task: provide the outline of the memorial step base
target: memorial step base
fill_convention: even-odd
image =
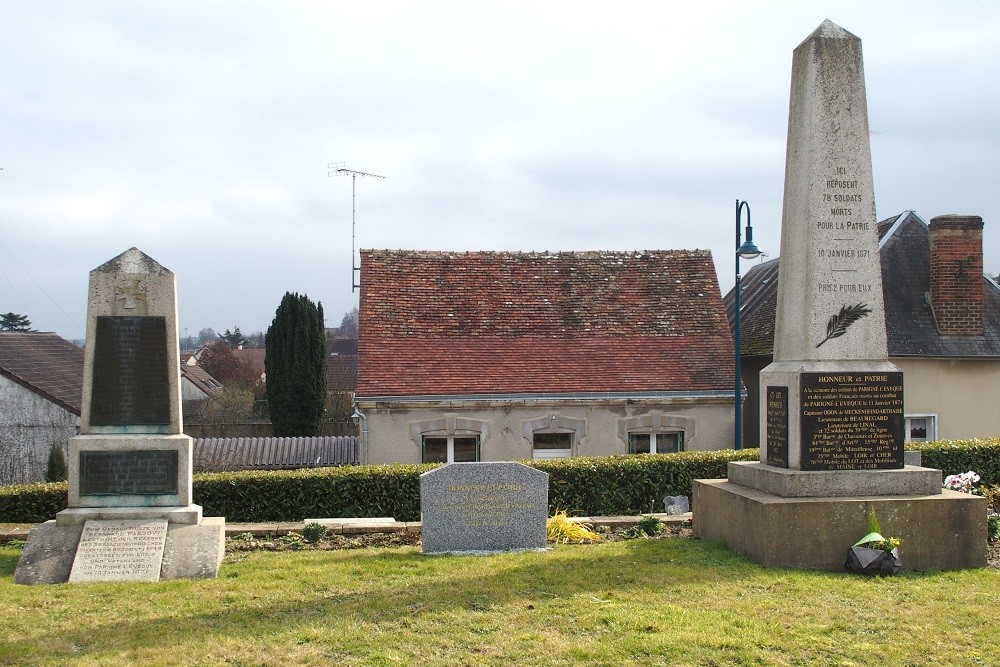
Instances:
[[[225,519],[221,517],[205,517],[197,524],[168,522],[159,571],[158,580],[213,578],[217,576],[225,551]],[[27,585],[64,583],[70,581],[70,575],[84,529],[85,523],[61,525],[54,519],[33,528],[30,532],[14,573],[14,583]],[[104,581],[113,580],[98,577],[89,581]]]
[[[765,492],[781,497],[834,497],[857,496],[922,496],[939,494],[942,489],[942,474],[940,470],[908,465],[900,469],[878,470],[804,471],[773,466],[758,462],[746,461],[736,461],[728,463],[728,478],[731,483]]]
[[[198,525],[202,520],[202,506],[193,504],[188,506],[167,507],[72,507],[57,513],[56,518],[56,523],[61,526],[82,525],[89,520],[141,520],[164,519],[173,524]]]
[[[869,513],[874,510],[880,522],[883,535],[900,538],[903,569],[921,571],[951,570],[986,567],[986,498],[947,490],[923,496],[782,497],[735,484],[726,479],[695,480],[693,491],[693,527],[695,536],[701,539],[723,541],[732,549],[765,566],[801,569],[843,571],[848,549],[866,533]]]

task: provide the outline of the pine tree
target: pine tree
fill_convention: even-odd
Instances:
[[[311,302],[306,295],[286,293],[265,336],[265,365],[268,405],[275,436],[318,436],[325,403],[327,366],[324,323],[322,305]]]
[[[27,316],[17,314],[12,312],[9,312],[4,314],[0,314],[0,331],[32,331],[31,326],[31,322]]]

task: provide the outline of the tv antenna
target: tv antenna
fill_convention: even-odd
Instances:
[[[336,177],[342,174],[350,175],[352,179],[352,275],[351,273],[352,293],[355,289],[360,288],[360,267],[355,265],[355,215],[356,211],[355,202],[356,197],[355,192],[356,179],[358,176],[385,179],[385,176],[345,168],[345,162],[336,162],[334,163],[328,163],[328,177]]]

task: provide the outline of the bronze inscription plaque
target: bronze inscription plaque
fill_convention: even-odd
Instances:
[[[80,495],[119,495],[123,494],[142,495],[172,495],[178,493],[178,452],[174,450],[141,450],[137,451],[79,451]]]
[[[788,386],[768,386],[766,398],[766,461],[768,465],[788,468]]]
[[[140,317],[98,316],[96,326],[90,422],[94,426],[150,425],[170,424],[170,413],[166,324],[165,317]]]
[[[802,373],[801,378],[801,470],[899,469],[903,467],[903,373],[849,373]]]

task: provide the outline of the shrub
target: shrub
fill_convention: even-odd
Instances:
[[[302,531],[302,536],[305,541],[311,544],[315,544],[319,542],[327,535],[328,531],[327,527],[317,522],[312,522],[305,525]]]

